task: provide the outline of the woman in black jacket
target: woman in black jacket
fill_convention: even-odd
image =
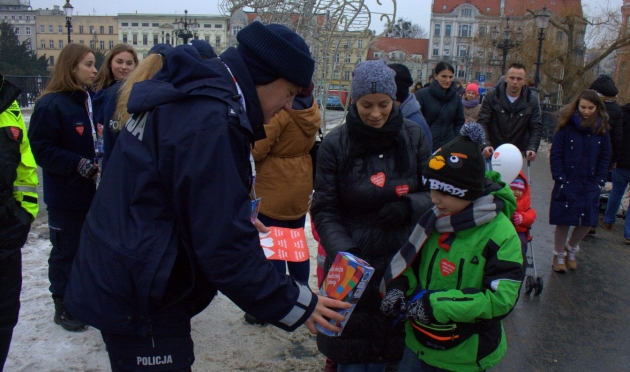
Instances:
[[[453,83],[454,70],[453,66],[446,62],[440,62],[435,66],[434,79],[429,86],[420,90],[415,93],[416,97],[420,104],[422,112],[431,130],[433,142],[433,152],[457,136],[465,121],[461,97],[457,94],[457,90]]]
[[[401,358],[404,347],[404,333],[401,325],[393,327],[392,322],[381,314],[379,308],[381,299],[378,293],[378,286],[390,259],[407,239],[420,215],[431,206],[429,194],[423,185],[421,173],[429,159],[431,151],[426,135],[418,125],[404,118],[395,104],[396,88],[393,71],[387,67],[384,61],[367,61],[359,64],[353,73],[352,90],[353,104],[349,107],[346,123],[334,129],[324,138],[318,153],[315,189],[311,214],[327,255],[325,265],[326,273],[339,251],[347,251],[365,260],[375,268],[375,272],[340,337],[329,337],[320,333],[317,337],[318,348],[322,353],[339,364],[338,371],[361,370],[384,370],[386,363],[395,363]]]

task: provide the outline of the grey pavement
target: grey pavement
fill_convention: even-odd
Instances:
[[[624,244],[622,226],[623,220],[618,218],[611,232],[598,228],[596,234],[588,237],[580,244],[581,251],[577,254],[578,267],[577,271],[558,274],[551,270],[554,226],[548,224],[548,208],[553,182],[550,174],[548,157],[541,156],[531,165],[532,191],[532,206],[537,212],[537,220],[532,229],[537,274],[544,280],[544,290],[539,296],[527,295],[523,291],[516,307],[504,322],[508,344],[508,351],[502,362],[493,371],[630,371],[630,246]],[[527,274],[534,274],[529,268]]]

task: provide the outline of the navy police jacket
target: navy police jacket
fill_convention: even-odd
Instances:
[[[64,301],[69,311],[79,319],[103,331],[119,334],[172,334],[174,328],[190,330],[190,318],[204,309],[219,290],[246,312],[286,330],[293,330],[307,320],[317,304],[317,298],[308,287],[297,284],[287,276],[278,274],[261,249],[258,233],[250,220],[251,208],[250,192],[251,176],[250,150],[256,134],[264,133],[262,113],[253,82],[238,52],[232,47],[220,56],[229,67],[235,79],[218,59],[202,61],[192,46],[182,45],[169,53],[162,70],[151,80],[134,84],[128,105],[131,118],[121,132],[83,227],[80,246],[74,262]],[[247,111],[243,109],[234,80],[238,82],[244,93]]]
[[[101,90],[95,94],[94,100],[94,120],[97,125],[102,125],[103,129],[103,156],[101,168],[104,171],[107,161],[108,161],[119,134],[117,129],[120,124],[113,117],[115,113],[117,104],[118,92],[123,84],[119,81],[115,81],[106,88]]]
[[[86,106],[87,95],[91,92],[78,90],[65,92],[47,94],[39,99],[36,103],[30,121],[28,134],[33,154],[37,163],[42,169],[44,188],[44,201],[48,207],[76,210],[88,210],[92,201],[96,188],[94,180],[82,177],[76,169],[82,157],[93,161],[95,154],[91,123]]]

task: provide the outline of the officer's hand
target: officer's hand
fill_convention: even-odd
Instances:
[[[527,150],[529,151],[526,151],[526,159],[529,161],[534,161],[536,158],[536,152],[531,150]]]
[[[484,148],[482,154],[484,158],[489,159],[494,151],[494,148],[490,146]]]
[[[79,163],[77,167],[77,171],[85,178],[90,179],[94,179],[98,174],[99,170],[99,166],[95,164],[94,164],[89,160],[90,159],[82,158]]]
[[[322,296],[318,296],[318,301],[315,309],[307,321],[304,323],[311,333],[316,334],[318,333],[317,328],[315,326],[316,323],[322,327],[332,332],[339,332],[340,328],[330,323],[328,319],[331,319],[341,323],[346,317],[333,309],[349,309],[352,305],[349,303],[332,299]]]

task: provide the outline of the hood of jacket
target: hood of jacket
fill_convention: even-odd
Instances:
[[[422,114],[420,105],[414,94],[409,93],[409,94],[405,100],[400,106],[400,110],[405,118],[409,118],[412,114],[417,113]]]
[[[618,94],[618,90],[613,80],[610,76],[605,75],[601,75],[596,78],[596,80],[591,84],[590,89],[594,90],[598,93],[603,96],[609,97],[613,97]]]
[[[516,210],[516,200],[508,184],[503,181],[501,181],[499,173],[495,171],[486,171],[485,177],[485,193],[494,195],[502,200],[504,204],[502,210],[503,213],[510,219]]]
[[[311,97],[312,103],[310,107],[305,109],[300,110],[292,109],[286,112],[282,110],[280,114],[284,114],[285,113],[289,115],[304,134],[308,137],[314,137],[318,131],[321,125],[321,117],[320,113],[319,108],[316,101],[312,95]]]

